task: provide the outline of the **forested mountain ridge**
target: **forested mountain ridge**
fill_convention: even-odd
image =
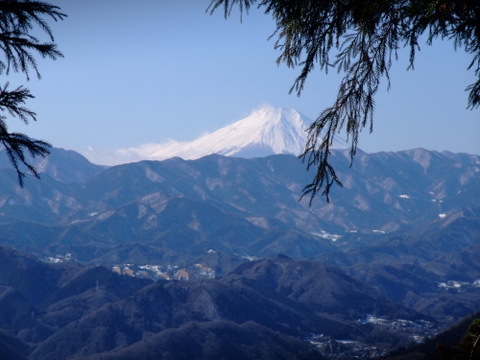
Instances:
[[[345,187],[332,190],[331,204],[318,197],[309,208],[308,199],[299,200],[302,189],[313,176],[295,156],[275,155],[264,158],[244,159],[213,155],[190,161],[174,158],[162,161],[145,161],[111,167],[106,169],[80,161],[70,161],[71,172],[84,181],[71,182],[72,176],[59,175],[57,170],[67,154],[53,158],[42,174],[42,180],[28,179],[25,188],[19,189],[12,169],[1,169],[0,210],[1,242],[29,251],[45,249],[44,254],[72,253],[84,262],[94,260],[89,247],[101,248],[96,255],[102,263],[110,261],[105,256],[111,250],[129,244],[153,245],[168,252],[182,252],[197,256],[210,249],[247,256],[273,256],[282,252],[298,258],[310,257],[335,250],[340,244],[343,248],[378,240],[396,232],[416,233],[432,224],[441,228],[456,220],[462,212],[479,207],[480,161],[477,155],[441,153],[419,149],[395,153],[359,154],[351,169],[348,152],[341,150],[333,151],[331,157],[336,159],[336,167]],[[115,261],[136,260],[124,257]]]

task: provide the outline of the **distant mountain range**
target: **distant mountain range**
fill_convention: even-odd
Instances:
[[[200,207],[199,214],[204,216],[214,209],[229,217],[241,218],[259,230],[285,226],[317,239],[348,239],[349,234],[363,233],[373,235],[392,232],[434,222],[450,222],[453,215],[469,207],[479,207],[480,161],[477,155],[441,153],[419,149],[394,153],[367,154],[360,151],[351,168],[348,150],[333,150],[331,158],[345,187],[333,189],[331,204],[319,197],[310,207],[306,198],[299,202],[303,187],[311,181],[313,176],[296,157],[289,155],[275,155],[263,158],[246,159],[213,155],[196,160],[169,159],[164,161],[145,161],[106,168],[92,164],[76,153],[54,148],[50,157],[35,164],[43,176],[41,181],[27,179],[27,186],[19,190],[14,171],[7,165],[1,170],[0,223],[9,224],[21,221],[60,226],[110,221],[119,208],[138,206],[147,214],[151,212],[157,216],[174,207],[188,212],[196,206]],[[183,202],[192,202],[189,206],[180,207]],[[178,219],[188,219],[188,213]],[[143,221],[145,216],[135,218]]]

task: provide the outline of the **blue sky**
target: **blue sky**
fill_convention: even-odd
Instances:
[[[17,121],[9,128],[50,142],[55,146],[87,153],[88,149],[99,152],[163,142],[168,139],[187,141],[241,119],[263,104],[294,108],[313,119],[335,98],[340,78],[337,74],[311,73],[301,97],[287,93],[300,70],[274,64],[279,53],[274,49],[274,39],[267,40],[276,27],[271,18],[254,9],[240,23],[238,13],[225,21],[221,10],[211,16],[205,12],[210,0],[138,0],[134,1],[118,0],[57,0],[49,2],[59,5],[69,18],[52,25],[56,41],[66,57],[57,61],[39,60],[41,80],[32,78],[27,85],[36,97],[27,105],[38,114],[38,121],[25,126]],[[400,59],[392,68],[392,88],[388,93],[384,88],[378,93],[373,135],[366,131],[361,135],[359,147],[368,152],[405,150],[420,147],[433,150],[480,154],[480,109],[473,111],[467,110],[467,94],[464,90],[474,79],[473,71],[466,71],[470,58],[461,51],[455,52],[451,43],[438,41],[431,47],[422,45],[413,71],[406,71],[408,64],[408,50],[400,51]],[[18,75],[10,78],[12,86],[24,83],[24,76]]]

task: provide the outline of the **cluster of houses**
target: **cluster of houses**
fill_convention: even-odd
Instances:
[[[198,264],[185,268],[181,268],[176,265],[144,265],[138,266],[134,264],[122,264],[112,266],[112,271],[120,275],[143,278],[148,278],[155,281],[162,280],[188,280],[194,278],[215,278],[215,270],[212,269],[202,264]]]
[[[215,270],[203,264],[196,264],[192,266],[182,268],[177,265],[145,265],[125,264],[120,264],[112,266],[112,271],[120,275],[143,278],[148,278],[155,281],[162,280],[187,280],[197,278],[211,279],[216,277]],[[53,257],[45,257],[42,260],[48,263],[59,263],[76,261],[74,257],[71,253],[64,254],[66,255],[58,254]]]

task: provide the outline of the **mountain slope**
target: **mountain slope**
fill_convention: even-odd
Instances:
[[[72,182],[81,183],[85,182],[105,170],[106,166],[97,165],[90,162],[85,157],[74,151],[57,148],[50,148],[50,155],[44,158],[40,157],[32,158],[29,154],[25,154],[26,161],[32,165],[40,175],[47,174],[56,180],[64,183],[68,183]],[[0,169],[13,169],[5,150],[3,148],[0,152]],[[22,171],[28,172],[25,168]],[[20,163],[20,168],[24,167]]]
[[[8,335],[8,339],[0,337],[0,356],[10,352],[19,354],[28,353],[28,360],[79,359],[182,358],[186,357],[196,359],[241,358],[318,359],[322,358],[305,337],[313,332],[340,339],[350,338],[375,343],[377,339],[371,326],[359,323],[358,319],[368,307],[377,307],[379,313],[395,317],[399,315],[418,318],[422,316],[389,301],[372,288],[355,280],[334,267],[306,261],[295,261],[283,256],[242,264],[223,279],[199,279],[184,281],[162,281],[154,282],[115,274],[100,266],[87,268],[77,265],[43,263],[32,257],[5,247],[0,247],[1,260],[10,259],[9,268],[20,269],[23,274],[51,274],[43,277],[51,281],[48,290],[35,276],[25,277],[4,276],[0,285],[0,334]],[[352,297],[344,296],[352,290],[357,303],[352,304]],[[40,298],[31,297],[36,293],[42,293]],[[156,356],[147,355],[152,351],[156,352]],[[328,306],[329,314],[324,313]]]
[[[299,339],[294,337],[275,332],[254,322],[247,322],[240,325],[226,321],[212,321],[207,323],[192,323],[173,329],[169,329],[150,337],[142,343],[139,342],[110,354],[95,354],[78,360],[155,360],[159,359],[158,354],[165,354],[170,359],[185,359],[192,360],[215,359],[242,360],[272,359],[285,360],[319,360],[326,359],[315,350],[313,346],[309,346]]]

